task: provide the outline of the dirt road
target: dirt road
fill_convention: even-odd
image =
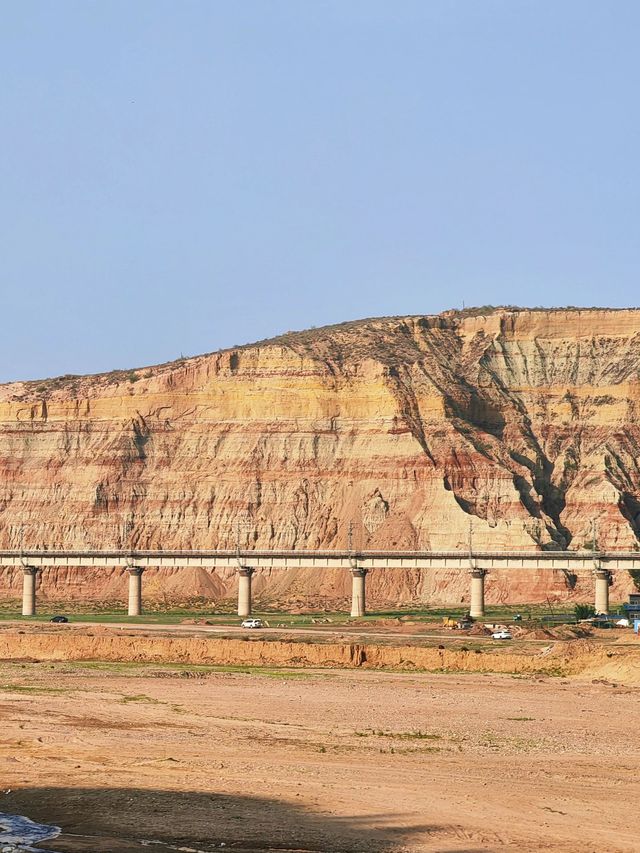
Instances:
[[[637,851],[634,811],[640,796],[638,776],[640,707],[638,689],[575,680],[497,675],[394,674],[358,670],[215,672],[156,665],[9,663],[0,665],[0,810],[63,826],[64,834],[47,848],[62,853],[81,851],[120,853],[149,849],[139,842],[162,842],[151,849],[323,851],[334,853],[412,851],[572,851]]]

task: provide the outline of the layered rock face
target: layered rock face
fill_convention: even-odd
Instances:
[[[269,341],[142,370],[0,386],[0,548],[223,548],[344,549],[351,537],[354,549],[467,549],[470,526],[475,549],[579,549],[591,544],[594,519],[600,549],[636,549],[640,530],[640,430],[637,411],[640,397],[640,310],[499,310],[370,320],[282,336]],[[370,591],[380,602],[463,599],[466,580],[387,574],[371,581]],[[258,579],[257,587],[270,600],[304,600],[311,592],[329,605],[346,594],[348,578],[275,575]],[[178,583],[175,596],[201,593],[214,598],[232,593],[232,571]],[[542,594],[540,578],[520,578],[510,592],[525,598],[565,594],[564,579],[546,577]],[[81,584],[82,595],[101,597],[125,583],[118,568],[111,577],[94,573]],[[494,595],[505,598],[506,582],[494,585]]]

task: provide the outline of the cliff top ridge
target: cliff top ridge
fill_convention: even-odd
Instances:
[[[134,382],[144,378],[151,378],[159,373],[178,369],[185,364],[227,352],[239,351],[259,347],[283,345],[309,350],[319,343],[326,343],[332,339],[344,344],[347,338],[352,339],[353,332],[366,329],[376,335],[397,329],[398,324],[412,322],[434,327],[451,328],[466,320],[492,317],[497,314],[509,315],[546,313],[555,315],[562,314],[640,312],[640,308],[621,308],[566,306],[559,307],[500,305],[482,305],[448,309],[438,314],[416,314],[373,317],[352,320],[300,330],[290,330],[270,338],[225,347],[209,352],[192,356],[184,356],[167,362],[134,368],[121,369],[91,374],[67,374],[50,378],[0,383],[0,389],[14,393],[45,393],[64,389],[73,392],[73,386],[79,383],[91,383],[92,379],[108,385],[123,382]]]

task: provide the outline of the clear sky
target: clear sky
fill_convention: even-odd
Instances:
[[[637,306],[640,262],[640,111],[640,4],[634,0],[246,0],[54,0],[0,0],[0,292],[1,296],[0,381],[140,366],[267,337],[285,331],[375,315],[427,313],[474,304]]]

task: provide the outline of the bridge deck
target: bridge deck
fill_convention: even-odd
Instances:
[[[260,569],[331,568],[350,569],[354,564],[369,569],[423,569],[468,570],[472,566],[483,569],[592,571],[598,565],[611,570],[640,570],[640,552],[542,551],[477,551],[472,556],[462,551],[421,552],[415,551],[363,551],[351,553],[346,551],[229,551],[109,550],[6,550],[0,552],[0,566],[11,567],[29,565],[41,568],[74,567],[105,567],[135,565],[147,568],[225,568],[247,565]]]

